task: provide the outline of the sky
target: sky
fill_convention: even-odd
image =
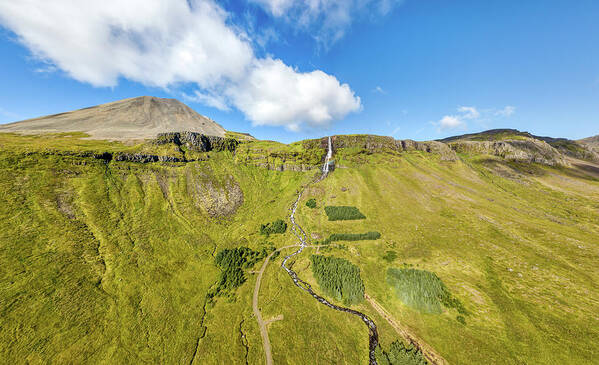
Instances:
[[[250,133],[257,138],[289,142],[335,134],[365,133],[392,136],[398,139],[428,140],[496,128],[513,128],[539,135],[577,139],[599,134],[599,1],[515,0],[220,0],[104,0],[100,1],[52,0],[0,1],[0,124],[82,108],[125,98],[148,95],[178,99],[230,130]]]

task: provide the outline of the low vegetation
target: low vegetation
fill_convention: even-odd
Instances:
[[[261,260],[268,255],[269,251],[265,248],[260,251],[255,251],[247,247],[237,247],[237,248],[221,250],[215,257],[215,264],[222,270],[216,286],[208,295],[210,297],[226,294],[242,285],[247,280],[243,269],[251,268],[256,262]]]
[[[346,220],[355,220],[364,219],[367,217],[360,212],[358,208],[351,206],[325,206],[325,213],[327,214],[329,221]]]
[[[359,268],[350,262],[344,259],[331,256],[311,255],[312,271],[317,281],[321,288],[326,294],[347,305],[360,303],[364,297],[364,285],[360,276],[360,272]]]
[[[442,306],[457,309],[460,314],[467,314],[467,312],[458,299],[453,297],[445,285],[436,274],[425,270],[421,270],[405,267],[400,269],[396,268],[389,268],[387,272],[387,281],[395,290],[397,295],[403,303],[424,313],[439,314],[442,312]]]
[[[280,234],[285,233],[285,232],[287,228],[287,223],[280,219],[278,219],[273,222],[262,224],[260,228],[260,233],[264,235],[268,236],[271,234]]]
[[[317,204],[315,199],[313,198],[309,199],[306,203],[306,206],[310,208],[316,208]]]
[[[380,365],[424,365],[428,364],[422,353],[418,349],[411,345],[405,346],[403,342],[399,341],[394,341],[387,352],[378,347],[375,353],[377,362]]]
[[[357,234],[351,233],[338,233],[332,234],[326,239],[318,243],[326,245],[336,241],[349,241],[372,240],[378,240],[381,236],[381,232],[367,232],[365,233],[361,233]]]
[[[390,263],[394,261],[395,261],[398,256],[396,251],[391,250],[387,250],[382,258],[387,262]]]

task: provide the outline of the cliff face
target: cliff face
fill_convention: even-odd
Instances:
[[[371,135],[337,135],[332,137],[332,146],[334,151],[345,149],[357,149],[369,154],[389,151],[401,153],[402,152],[419,151],[441,155],[441,160],[449,161],[453,161],[457,159],[457,155],[446,144],[436,141],[419,142],[411,140],[397,140],[391,137]],[[327,137],[320,139],[303,141],[304,148],[318,148],[326,150],[328,141]]]
[[[544,141],[531,138],[523,138],[525,139],[496,141],[459,141],[449,143],[450,148],[459,153],[472,153],[493,155],[501,157],[507,160],[530,163],[538,163],[553,166],[570,166],[562,153]]]
[[[239,143],[235,138],[226,138],[214,136],[210,136],[199,133],[187,131],[182,132],[159,133],[153,143],[157,145],[163,145],[171,143],[178,146],[183,146],[198,152],[221,151],[227,150],[228,151],[234,151]]]

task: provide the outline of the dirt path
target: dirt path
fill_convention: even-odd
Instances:
[[[273,365],[272,357],[271,346],[268,335],[267,329],[267,325],[273,320],[265,321],[262,318],[258,303],[259,297],[259,293],[263,274],[268,264],[270,259],[275,252],[288,248],[299,246],[297,245],[290,245],[278,249],[270,254],[265,260],[261,268],[258,272],[258,274],[253,295],[253,312],[257,320],[261,335],[267,365]],[[274,320],[278,320],[283,318],[280,316],[282,318],[276,317]]]
[[[439,355],[429,346],[423,342],[418,340],[399,324],[381,305],[368,295],[365,293],[365,298],[377,313],[381,315],[395,330],[401,337],[409,341],[412,345],[420,350],[429,363],[436,365],[448,365],[447,361]]]

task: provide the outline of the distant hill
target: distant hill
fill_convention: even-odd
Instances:
[[[588,138],[584,140],[577,141],[564,138],[558,138],[539,136],[534,135],[528,132],[523,132],[513,129],[494,129],[476,133],[453,136],[438,141],[450,144],[459,144],[470,147],[471,143],[482,142],[490,142],[499,143],[513,147],[521,154],[528,154],[532,150],[536,150],[549,161],[553,161],[557,164],[563,164],[556,153],[575,158],[595,162],[599,162],[599,136]],[[492,146],[485,146],[485,148],[497,149],[498,145]],[[593,140],[594,142],[597,147],[593,147]]]
[[[69,112],[46,116],[3,125],[0,125],[0,132],[15,132],[29,134],[52,132],[70,132],[77,131],[89,134],[92,139],[123,140],[138,140],[154,138],[158,133],[190,131],[212,136],[224,137],[226,132],[224,128],[212,120],[199,114],[176,99],[169,99],[146,96],[142,96],[99,105]]]
[[[596,135],[596,136],[585,138],[577,141],[580,143],[584,144],[593,148],[599,151],[599,135]]]
[[[466,134],[448,137],[438,141],[446,143],[458,141],[484,141],[495,140],[516,139],[520,139],[523,137],[533,138],[536,137],[527,132],[522,132],[515,129],[494,129],[476,133]]]

